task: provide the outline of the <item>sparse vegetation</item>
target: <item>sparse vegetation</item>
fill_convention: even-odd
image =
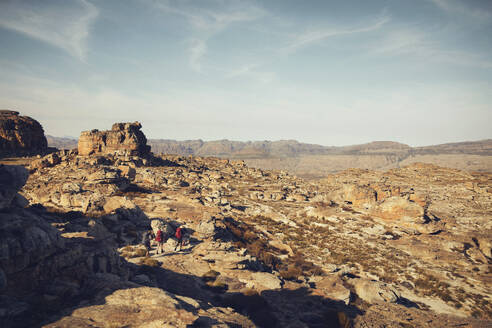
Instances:
[[[139,262],[140,265],[144,265],[150,267],[159,267],[160,265],[159,261],[156,260],[149,257],[142,258]]]
[[[205,281],[215,281],[215,280],[220,274],[219,272],[212,270],[209,271],[202,275],[202,279]]]

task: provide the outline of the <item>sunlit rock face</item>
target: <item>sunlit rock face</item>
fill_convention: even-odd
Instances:
[[[7,110],[0,110],[0,156],[19,155],[28,155],[44,153],[47,149],[47,141],[42,126],[38,121],[26,116],[19,116],[19,112]]]
[[[96,154],[106,154],[123,153],[134,156],[144,156],[150,153],[150,146],[147,146],[147,140],[141,129],[142,125],[138,122],[132,123],[117,123],[113,124],[112,129],[107,131],[99,131],[97,130],[85,131],[81,133],[78,143],[78,149],[79,155],[86,156]]]

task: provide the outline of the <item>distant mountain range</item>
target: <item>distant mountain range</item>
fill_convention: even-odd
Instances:
[[[347,146],[325,146],[305,143],[301,143],[295,140],[265,141],[241,141],[219,140],[213,141],[193,140],[179,141],[167,139],[149,139],[148,143],[152,148],[152,152],[159,154],[169,154],[226,157],[239,158],[243,157],[247,158],[256,157],[260,158],[269,157],[290,157],[304,155],[334,155],[395,154],[403,155],[408,154],[459,154],[492,155],[492,139],[478,141],[451,143],[420,147],[411,147],[405,144],[389,141],[376,141],[364,144]],[[47,135],[48,145],[59,149],[71,149],[77,147],[77,139],[68,137],[56,137]]]
[[[348,168],[386,169],[412,163],[416,161],[428,162],[461,169],[483,171],[492,171],[492,139],[478,141],[451,143],[421,147],[411,147],[405,144],[389,141],[377,141],[364,144],[338,147],[303,143],[293,140],[269,141],[249,141],[245,142],[225,140],[210,141],[196,140],[179,141],[164,139],[149,139],[148,143],[155,154],[167,154],[209,156],[245,160],[248,165],[268,169],[283,169],[307,178],[316,178]],[[77,148],[77,139],[47,136],[48,146],[63,149]]]

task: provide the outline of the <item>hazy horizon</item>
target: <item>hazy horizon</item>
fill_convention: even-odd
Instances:
[[[291,141],[295,141],[300,143],[317,145],[327,147],[332,147],[330,146],[339,147],[344,147],[353,146],[372,143],[373,142],[394,142],[404,144],[404,143],[394,140],[373,140],[365,142],[358,144],[341,144],[337,145],[333,144],[320,144],[305,142],[300,140],[292,139],[285,139],[269,140],[265,139],[251,140],[225,139],[205,139],[201,138],[195,139],[182,139],[156,138],[146,138],[149,140],[167,140],[181,142],[192,141],[196,141],[200,140],[204,142],[224,141],[241,142],[272,142]],[[456,142],[445,142],[438,144],[433,144],[417,145],[405,144],[411,147],[433,146],[437,145],[454,143]],[[50,134],[46,134],[46,136],[57,138],[65,138],[69,139],[78,140],[78,137],[70,136],[55,136]],[[458,143],[463,142],[478,142],[482,141],[491,140],[489,137],[485,139],[473,140],[466,140],[458,141]],[[142,129],[144,133],[146,132]]]
[[[415,147],[492,138],[492,2],[479,0],[357,1],[245,1],[233,0],[173,1],[169,0],[97,1],[84,0],[16,1],[0,1],[0,39],[3,46],[0,50],[0,108],[16,110],[39,121],[48,135],[77,137],[80,131],[95,129],[108,130],[114,122],[141,122],[148,139],[259,141],[290,140],[327,146],[348,146],[380,140],[400,142]]]

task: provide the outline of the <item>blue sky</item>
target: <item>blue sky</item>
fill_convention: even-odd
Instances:
[[[140,121],[148,138],[191,139],[271,140],[290,139],[325,145],[347,145],[379,140],[393,140],[414,146],[492,138],[492,1],[482,0],[288,1],[185,0],[179,1],[153,0],[72,0],[21,1],[1,0],[0,9],[0,108],[14,109],[37,119],[51,135],[77,137],[82,130],[109,129],[113,122]]]

